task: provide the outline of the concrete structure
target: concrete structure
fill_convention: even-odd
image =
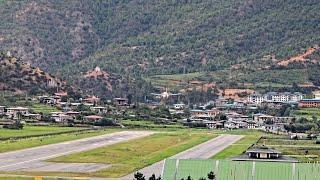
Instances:
[[[249,96],[248,95],[247,101],[251,103],[258,104],[260,104],[264,102],[277,102],[284,103],[293,102],[297,102],[303,99],[303,94],[302,94],[298,92],[293,93],[287,92],[277,93],[279,92],[270,92],[266,94],[253,94]]]

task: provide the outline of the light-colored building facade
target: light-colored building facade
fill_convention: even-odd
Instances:
[[[266,94],[253,94],[249,96],[248,95],[247,101],[254,104],[260,104],[264,102],[280,102],[284,103],[289,102],[298,102],[303,99],[303,94],[298,92],[293,93],[285,92],[281,93],[275,92],[270,92]]]

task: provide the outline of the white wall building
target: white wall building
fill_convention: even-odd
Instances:
[[[297,102],[303,99],[303,95],[301,93],[297,92],[293,93],[285,92],[281,93],[275,92],[270,92],[268,93],[263,95],[259,94],[253,94],[249,96],[248,97],[248,102],[256,104],[260,104],[264,102]]]

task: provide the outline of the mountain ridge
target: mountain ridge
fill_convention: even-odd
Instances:
[[[317,0],[261,1],[244,0],[188,1],[149,1],[145,0],[99,1],[89,2],[84,0],[66,1],[52,0],[44,1],[40,0],[16,1],[5,1],[0,4],[0,15],[4,23],[0,25],[0,48],[14,52],[18,57],[55,75],[64,79],[78,87],[85,88],[82,84],[91,83],[84,79],[82,75],[98,66],[109,74],[113,74],[118,80],[122,79],[121,88],[115,88],[123,91],[117,95],[128,94],[127,82],[136,79],[141,84],[148,84],[144,79],[151,76],[165,74],[181,74],[197,72],[211,72],[227,70],[235,65],[245,64],[250,70],[260,66],[273,65],[271,61],[262,60],[266,55],[273,54],[279,59],[284,59],[302,53],[308,48],[320,42],[320,19],[320,5]],[[90,91],[102,93],[107,89],[102,87]],[[118,81],[110,84],[114,90]],[[108,90],[105,94],[114,93]],[[147,94],[149,88],[145,88]]]

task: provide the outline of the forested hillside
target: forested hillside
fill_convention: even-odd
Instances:
[[[160,1],[148,0],[98,0],[94,1],[80,0],[65,1],[55,0],[10,0],[1,2],[0,7],[0,48],[4,50],[10,50],[19,56],[25,61],[29,62],[84,88],[88,87],[88,78],[84,78],[85,73],[98,66],[104,71],[122,79],[119,88],[125,93],[129,90],[127,81],[135,80],[143,84],[149,84],[142,79],[148,76],[162,74],[178,74],[194,72],[212,72],[224,70],[239,64],[246,64],[254,68],[261,64],[266,66],[303,52],[309,48],[320,44],[320,2],[316,0],[291,0],[285,1],[267,0],[164,0]],[[97,82],[96,90],[101,92],[109,85],[105,80]],[[113,80],[112,87],[119,83]],[[274,58],[265,60],[269,56]]]
[[[25,63],[18,58],[11,56],[10,54],[0,53],[0,91],[5,92],[3,91],[8,91],[13,92],[17,94],[21,94],[28,93],[26,94],[36,95],[40,93],[51,92],[55,92],[58,90],[68,90],[70,93],[71,88],[67,88],[65,83],[59,79],[45,72],[38,68],[34,67],[27,63]]]

